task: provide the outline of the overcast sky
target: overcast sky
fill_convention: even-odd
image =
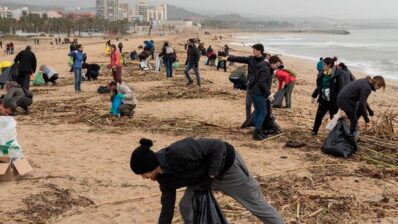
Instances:
[[[201,12],[205,9],[240,12],[245,14],[250,13],[258,15],[265,15],[283,17],[312,17],[317,16],[339,18],[344,19],[355,18],[366,19],[389,18],[398,18],[398,0],[158,0],[178,6],[186,7],[191,9],[198,8]],[[95,0],[11,0],[11,2],[22,2],[34,4],[48,4],[77,7],[75,6],[88,7],[95,6]],[[121,1],[133,4],[136,0],[119,0]]]

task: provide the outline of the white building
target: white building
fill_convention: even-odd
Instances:
[[[144,20],[148,21],[148,5],[147,0],[139,0],[139,1],[136,5],[135,9],[136,11],[135,15],[140,16],[141,16],[145,19]]]
[[[52,11],[54,10],[46,12],[48,18],[63,18],[63,16],[60,12],[56,11]]]
[[[150,20],[159,21],[167,21],[167,4],[160,4],[154,7],[148,8],[147,19],[147,21],[152,21]]]
[[[12,18],[19,20],[21,16],[22,17],[25,13],[26,15],[29,14],[29,9],[27,7],[23,7],[21,8],[12,10]]]
[[[12,11],[7,7],[0,7],[0,18],[13,18]]]
[[[115,21],[119,20],[122,16],[120,16],[120,11],[121,13],[119,2],[118,0],[96,0],[96,14],[97,16],[106,20]]]

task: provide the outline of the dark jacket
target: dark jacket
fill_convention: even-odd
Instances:
[[[367,100],[371,92],[372,91],[376,91],[374,85],[370,83],[368,79],[359,79],[345,86],[338,96],[337,101],[339,108],[345,111],[357,112],[357,114],[361,114],[365,120],[368,120],[367,105]]]
[[[163,57],[164,62],[165,61],[171,59],[171,60],[175,60],[176,58],[176,54],[174,48],[173,51],[175,53],[167,53],[167,49],[168,47],[164,46],[162,49],[161,54],[160,52],[159,57]],[[170,48],[172,49],[173,48],[169,47]]]
[[[200,52],[196,46],[190,46],[192,47],[188,47],[187,54],[187,60],[186,64],[196,65],[196,67],[199,63],[200,57],[201,56]]]
[[[37,64],[37,60],[35,55],[30,49],[26,49],[18,53],[14,60],[15,63],[19,63],[19,65],[18,67],[20,72],[25,72],[34,73],[36,70]]]
[[[209,176],[214,176],[216,177],[221,176],[228,159],[227,152],[234,148],[224,141],[213,139],[200,139],[196,140],[192,138],[187,138],[173,144],[157,153],[158,159],[162,168],[163,174],[159,175],[157,180],[160,185],[160,189],[162,193],[161,199],[162,207],[159,219],[159,224],[171,224],[173,218],[176,195],[176,189],[189,186],[193,186],[201,184],[205,181],[209,181]],[[235,154],[233,154],[233,161],[235,158]]]
[[[356,80],[356,79],[348,68],[342,68],[341,71],[341,73],[343,77],[344,82],[344,86],[347,85],[352,82]]]
[[[272,70],[269,64],[264,61],[264,57],[257,57],[252,56],[248,57],[241,57],[229,56],[228,61],[247,64],[248,66],[248,75],[247,77],[248,81],[247,85],[248,89],[250,95],[264,95],[267,99],[271,93],[272,79]]]
[[[337,68],[338,67],[334,67],[332,70],[331,76],[330,91],[330,102],[336,111],[337,113],[337,105],[336,100],[337,102],[337,97],[341,90],[344,88],[345,84],[342,70]],[[322,84],[322,80],[324,75],[322,71],[321,73],[318,74],[316,82],[317,82],[317,86],[312,95],[313,98],[317,98],[322,92],[323,87]],[[320,101],[321,97],[319,97],[318,102]]]

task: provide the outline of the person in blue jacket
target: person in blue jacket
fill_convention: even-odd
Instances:
[[[78,50],[74,50],[67,55],[73,57],[73,61],[74,61],[73,65],[73,69],[75,77],[75,91],[76,93],[80,93],[81,91],[82,71],[82,66],[85,60],[86,60],[86,56],[83,52],[83,46],[78,44],[77,49]]]

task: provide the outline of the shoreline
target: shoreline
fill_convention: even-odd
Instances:
[[[244,42],[240,39],[250,39],[251,37],[255,37],[261,35],[268,34],[275,35],[298,34],[294,32],[264,32],[262,33],[251,33],[253,34],[245,33],[241,33],[237,34],[233,39],[233,41],[229,43],[231,46],[240,47],[249,47],[251,43],[247,44]],[[391,81],[395,84],[388,84],[393,87],[398,88],[398,77],[392,77],[392,75],[383,75],[382,73],[376,74],[372,74],[366,71],[366,69],[349,63],[346,64],[354,75],[354,76],[358,76],[362,78],[368,76],[374,76],[379,75],[383,76],[387,80]],[[267,51],[267,47],[265,44],[265,48],[267,52],[278,55],[285,57],[297,59],[305,61],[307,63],[312,63],[315,68],[317,62],[319,58],[309,56],[287,53],[283,53],[275,51],[269,50]],[[321,34],[319,33],[312,33],[315,34]],[[242,34],[247,34],[243,36]]]

